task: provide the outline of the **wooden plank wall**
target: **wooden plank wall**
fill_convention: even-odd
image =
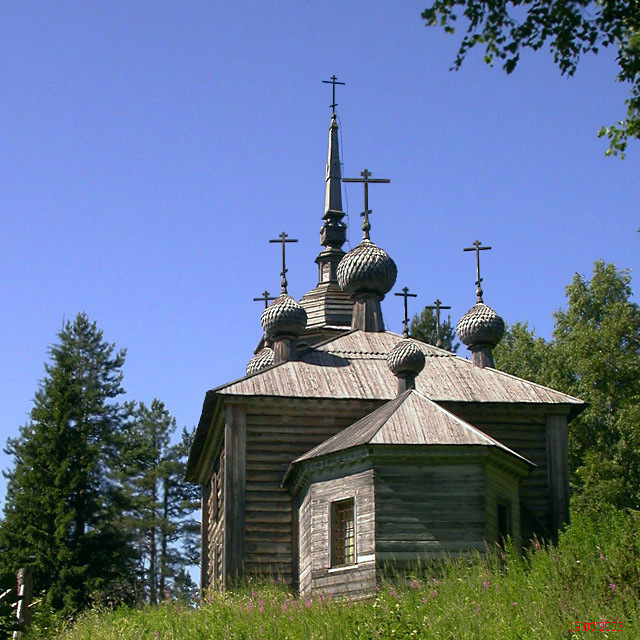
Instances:
[[[520,481],[520,495],[521,511],[520,518],[522,543],[527,545],[534,535],[543,538],[548,538],[551,530],[551,499],[550,495],[547,462],[548,458],[547,449],[545,415],[540,412],[513,413],[497,412],[492,417],[491,410],[487,408],[480,416],[478,410],[471,406],[466,410],[460,407],[453,411],[461,417],[502,443],[535,463],[537,467]]]
[[[245,529],[243,563],[245,573],[283,579],[286,583],[295,585],[298,577],[293,575],[293,518],[292,497],[280,484],[291,461],[340,431],[379,406],[382,402],[324,401],[274,399],[247,406],[245,513]]]
[[[209,484],[208,492],[207,519],[207,581],[206,588],[215,589],[222,587],[223,563],[223,545],[224,511],[223,475],[225,452],[223,448],[219,454]]]
[[[304,501],[307,513],[300,523],[300,564],[301,570],[300,593],[303,597],[311,593],[321,593],[333,596],[346,595],[353,597],[369,595],[375,591],[375,573],[374,536],[375,506],[373,480],[373,471],[370,469],[337,478],[314,482],[309,488]],[[357,562],[354,566],[331,568],[330,547],[330,506],[332,502],[355,497],[355,529]],[[349,469],[344,469],[344,474],[349,474]]]
[[[439,556],[444,552],[451,553],[484,548],[485,526],[484,497],[484,472],[482,462],[453,464],[447,463],[435,463],[428,466],[396,463],[377,463],[375,468],[376,522],[375,550],[377,566],[384,572],[391,563],[397,568],[414,566],[419,560]]]
[[[498,541],[498,522],[497,505],[500,500],[508,502],[511,506],[511,538],[517,550],[521,545],[521,534],[519,488],[519,478],[505,470],[488,463],[485,468],[485,501],[486,529],[485,536],[488,543],[492,544]]]

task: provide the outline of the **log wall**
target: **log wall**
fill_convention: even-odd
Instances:
[[[421,560],[440,556],[444,553],[455,553],[484,548],[485,529],[484,480],[483,462],[472,463],[457,464],[435,463],[427,466],[400,464],[375,464],[375,525],[376,531],[375,550],[377,566],[384,571],[392,564],[396,567],[411,567]]]
[[[245,532],[242,564],[246,574],[284,580],[288,584],[297,585],[297,559],[298,525],[295,521],[291,494],[280,486],[291,461],[329,438],[379,406],[382,402],[350,401],[309,401],[273,400],[246,406],[246,469],[245,500]]]
[[[486,525],[485,539],[490,544],[501,542],[498,535],[498,503],[508,503],[510,510],[510,518],[511,530],[510,535],[516,549],[520,549],[521,543],[520,504],[518,484],[518,479],[511,473],[488,463],[485,468],[485,503]]]
[[[375,589],[375,576],[374,531],[375,509],[372,469],[353,473],[346,469],[344,477],[313,482],[308,489],[301,506],[300,535],[300,595],[305,596],[311,592],[337,596],[342,595],[357,597],[373,593]],[[331,503],[354,497],[355,541],[356,565],[331,568],[330,530],[331,512]]]
[[[535,469],[520,481],[520,521],[522,544],[528,544],[536,534],[539,538],[550,538],[553,527],[552,520],[552,497],[550,493],[548,463],[548,454],[546,417],[539,407],[537,410],[514,407],[510,412],[494,410],[490,407],[482,408],[477,405],[459,405],[455,407],[448,407],[455,413],[497,440],[537,465]],[[565,468],[568,463],[565,456],[564,464]]]

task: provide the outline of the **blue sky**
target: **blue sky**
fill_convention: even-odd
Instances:
[[[334,74],[347,85],[338,89],[344,175],[355,176],[365,167],[392,183],[371,188],[372,240],[389,252],[398,265],[397,292],[405,285],[420,296],[410,301],[412,314],[439,297],[457,320],[474,302],[474,258],[461,250],[477,238],[494,249],[482,255],[485,301],[510,323],[525,319],[544,337],[551,335],[553,311],[564,305],[564,289],[575,272],[589,274],[595,258],[632,270],[633,285],[639,258],[640,145],[631,144],[627,160],[607,159],[596,129],[622,117],[626,88],[616,84],[613,52],[584,58],[574,79],[561,78],[548,53],[526,55],[512,77],[482,64],[480,52],[474,52],[460,72],[449,72],[459,39],[425,27],[420,15],[428,0],[402,2],[312,0],[221,2],[59,2],[3,3],[0,30],[0,128],[0,299],[0,442],[14,434],[27,417],[47,353],[64,319],[84,310],[102,328],[106,339],[128,349],[124,385],[131,400],[161,399],[184,427],[196,425],[206,390],[242,375],[260,335],[260,304],[251,300],[265,290],[278,292],[281,253],[269,241],[283,230],[300,241],[288,249],[289,291],[297,299],[316,284],[331,88],[321,82]],[[351,247],[360,240],[361,187],[351,184],[345,192]],[[390,296],[382,304],[389,329],[401,331],[402,299]],[[7,468],[10,459],[0,455],[0,468]]]

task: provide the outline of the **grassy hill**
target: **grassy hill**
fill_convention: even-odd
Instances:
[[[373,598],[362,602],[331,601],[319,595],[311,599],[297,599],[281,585],[246,586],[232,593],[213,594],[199,607],[168,601],[160,606],[87,611],[54,635],[42,619],[26,637],[55,640],[241,640],[296,640],[424,638],[480,639],[635,638],[640,637],[640,514],[608,513],[597,517],[574,514],[572,524],[561,537],[557,547],[536,545],[523,557],[511,550],[493,549],[469,559],[448,559],[428,567],[418,568],[410,580],[383,583]]]

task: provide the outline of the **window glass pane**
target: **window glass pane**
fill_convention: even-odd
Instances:
[[[332,566],[338,566],[351,564],[355,564],[355,533],[354,510],[354,499],[332,503],[331,524],[331,538]]]

